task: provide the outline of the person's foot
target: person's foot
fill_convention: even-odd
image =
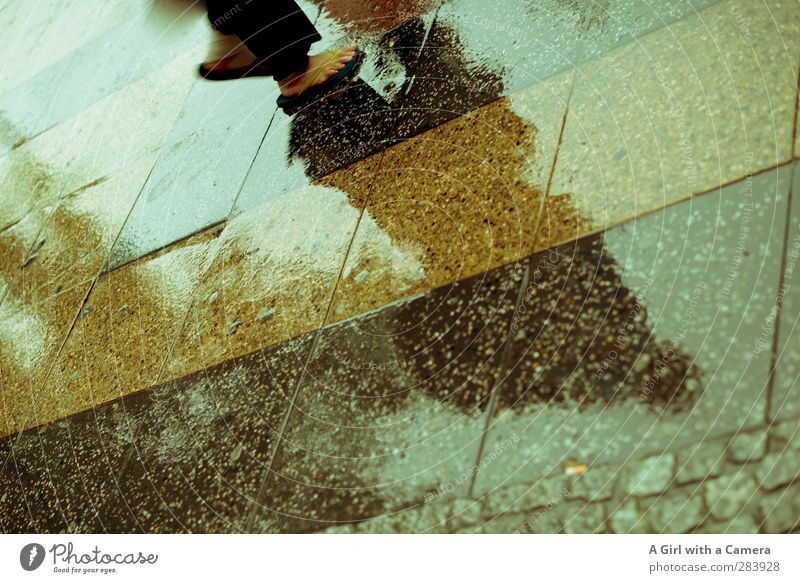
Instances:
[[[354,57],[358,48],[355,44],[340,48],[335,54],[327,52],[309,57],[306,69],[297,72],[278,82],[282,94],[287,97],[293,97],[315,86],[323,83],[341,71]]]

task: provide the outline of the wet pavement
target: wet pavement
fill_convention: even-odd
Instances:
[[[194,77],[209,35],[201,14],[164,15],[145,3],[111,3],[85,26],[81,2],[67,2],[38,12],[8,4],[0,18],[15,34],[0,79],[0,529],[9,532],[780,532],[795,530],[800,509],[800,418],[797,263],[800,252],[800,217],[797,119],[800,15],[790,0],[669,1],[655,6],[624,0],[514,0],[494,6],[475,0],[426,0],[370,3],[332,0],[301,3],[322,34],[321,50],[354,38],[369,55],[358,82],[289,118],[276,108],[277,86],[267,78],[215,84]]]

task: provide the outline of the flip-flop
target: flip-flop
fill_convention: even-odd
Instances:
[[[315,86],[314,83],[327,68],[329,64],[338,58],[339,50],[330,50],[331,59],[326,63],[318,68],[317,72],[310,78],[307,88],[296,96],[288,97],[282,95],[277,98],[277,105],[288,115],[292,115],[313,101],[327,96],[342,88],[345,82],[349,83],[355,78],[366,56],[364,52],[357,50],[351,60],[335,75],[321,84]]]
[[[271,76],[269,70],[263,65],[257,63],[249,65],[235,68],[225,68],[220,71],[206,69],[202,63],[198,68],[198,72],[200,76],[207,80],[214,81],[219,81],[239,79],[250,77],[258,77]],[[225,57],[219,60],[217,64],[227,64],[239,55],[234,54]]]

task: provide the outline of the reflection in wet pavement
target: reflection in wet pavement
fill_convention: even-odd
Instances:
[[[0,104],[0,436],[0,530],[59,532],[395,532],[790,531],[798,525],[782,508],[800,507],[797,465],[796,257],[798,172],[793,157],[800,19],[786,0],[667,1],[656,6],[624,0],[404,1],[304,1],[324,38],[320,50],[354,38],[369,56],[358,81],[290,118],[275,109],[276,87],[265,78],[213,85],[194,78],[206,23],[186,20],[160,41],[149,10],[116,19],[105,12],[77,48],[24,74],[11,68]]]

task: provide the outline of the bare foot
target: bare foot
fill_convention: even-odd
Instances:
[[[303,71],[299,71],[278,82],[282,94],[287,97],[296,96],[310,88],[323,83],[338,73],[353,59],[358,48],[356,44],[340,48],[336,53],[328,52],[310,56],[306,67]]]

